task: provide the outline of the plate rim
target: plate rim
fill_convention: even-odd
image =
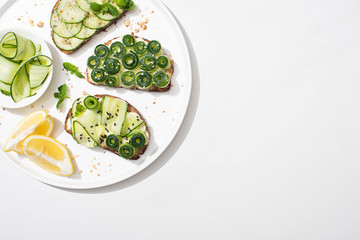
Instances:
[[[1,155],[10,160],[10,162],[22,171],[28,175],[41,182],[49,185],[66,189],[75,189],[79,190],[94,189],[109,186],[126,180],[138,174],[153,163],[168,149],[169,145],[173,142],[181,127],[184,121],[189,106],[192,89],[193,80],[192,67],[191,60],[189,52],[189,48],[183,32],[177,20],[168,7],[160,0],[150,0],[152,1],[158,4],[158,5],[166,15],[166,16],[172,23],[178,36],[178,39],[183,48],[183,56],[186,60],[187,64],[185,64],[186,69],[184,72],[186,73],[185,78],[189,78],[189,86],[187,86],[187,91],[183,98],[187,101],[178,117],[180,119],[176,130],[174,130],[170,136],[168,141],[164,143],[162,148],[156,151],[154,155],[152,155],[153,159],[149,161],[142,163],[139,168],[134,171],[130,171],[130,172],[119,177],[113,177],[109,179],[102,179],[102,181],[91,181],[87,183],[79,185],[70,184],[65,182],[59,182],[50,180],[43,176],[40,176],[29,171],[21,166],[16,162],[5,154],[1,148]],[[0,6],[0,15],[5,5],[9,2],[17,2],[18,0],[8,0]],[[3,13],[7,12],[5,10]]]

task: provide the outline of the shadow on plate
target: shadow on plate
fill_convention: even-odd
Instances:
[[[149,177],[156,172],[170,160],[180,147],[182,145],[190,130],[197,110],[199,100],[200,92],[200,76],[196,56],[191,42],[189,37],[186,33],[183,27],[174,14],[169,10],[174,17],[180,27],[186,42],[189,52],[191,62],[192,74],[192,87],[190,99],[187,111],[183,121],[181,125],[180,129],[168,147],[153,163],[143,170],[137,174],[123,181],[107,186],[99,188],[91,189],[80,190],[72,189],[68,189],[57,187],[56,188],[67,191],[88,194],[98,194],[115,191],[127,188],[140,182],[144,180]]]

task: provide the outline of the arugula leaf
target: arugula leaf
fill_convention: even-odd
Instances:
[[[103,7],[102,5],[95,2],[91,2],[90,4],[90,8],[93,12],[97,13],[101,11]]]
[[[75,74],[77,77],[82,78],[86,78],[81,74],[82,73],[78,71],[78,67],[77,67],[72,64],[68,62],[64,62],[63,64],[64,68],[72,74]]]
[[[131,0],[113,0],[121,9],[126,10],[131,10],[135,8],[135,5],[133,1]]]
[[[109,3],[105,3],[105,4],[108,9],[109,14],[113,16],[115,16],[119,15],[119,12],[117,8]]]
[[[57,103],[56,108],[58,109],[60,104],[67,98],[70,98],[66,95],[67,91],[67,87],[66,84],[64,84],[58,87],[58,92],[56,92],[54,93],[54,97],[57,99],[59,99]]]

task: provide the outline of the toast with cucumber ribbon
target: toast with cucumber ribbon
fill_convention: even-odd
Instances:
[[[100,44],[95,47],[94,52],[87,60],[87,68],[86,73],[88,82],[94,85],[104,85],[111,87],[134,89],[149,91],[163,92],[169,90],[171,86],[171,79],[174,72],[174,61],[166,54],[159,41],[155,40],[149,40],[131,35],[124,36],[115,38],[103,44]]]
[[[58,0],[55,4],[52,10],[50,21],[52,32],[52,38],[55,44],[58,48],[61,51],[68,54],[72,53],[78,49],[91,39],[96,34],[104,30],[119,19],[124,16],[127,11],[133,9],[135,6],[133,0]]]
[[[150,138],[150,134],[146,123],[136,108],[126,101],[114,96],[106,95],[88,95],[75,100],[67,115],[65,122],[65,131],[73,136],[74,140],[78,143],[86,147],[91,148],[98,146],[102,148],[110,151],[126,159],[137,160],[146,151]]]

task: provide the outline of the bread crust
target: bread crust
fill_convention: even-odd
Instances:
[[[83,40],[85,41],[76,48],[70,51],[63,50],[59,48],[58,49],[62,52],[68,54],[70,54],[74,52],[80,48],[84,45],[94,36],[99,33],[103,31],[113,24],[118,20],[124,16],[127,12],[129,10],[124,10],[122,14],[118,17],[110,22],[109,24],[102,28],[97,29],[97,30],[90,38]],[[61,0],[58,0],[55,4],[52,10],[51,14],[53,14],[53,13],[57,7],[60,1]],[[55,33],[51,30],[51,37],[54,43],[55,42],[53,37]]]
[[[171,79],[174,72],[174,62],[168,55],[164,53],[169,59],[172,65],[171,68],[170,68],[164,71],[169,75],[170,83],[164,88],[160,88],[154,85],[152,86],[148,89],[140,89],[133,87],[127,89],[139,90],[153,92],[164,92],[169,91],[169,90],[171,86]],[[105,83],[97,83],[91,80],[90,73],[91,75],[91,71],[88,67],[86,70],[87,80],[90,84],[103,86],[107,86],[106,85]],[[104,43],[104,45],[109,46],[110,46],[111,43],[115,41],[120,41],[122,40],[121,37],[116,37]],[[150,42],[150,40],[133,35],[133,37],[137,39],[137,40],[141,40],[144,41],[148,43]],[[125,88],[122,86],[116,86],[119,88]]]
[[[146,127],[146,131],[148,135],[148,142],[143,147],[135,149],[135,155],[128,160],[136,160],[140,158],[140,157],[146,150],[150,141],[150,134],[147,123],[146,123],[144,119],[137,109],[128,102],[127,101],[115,96],[104,94],[98,94],[93,96],[99,99],[99,100],[105,96],[111,97],[123,100],[124,101],[128,104],[127,112],[132,112],[136,113],[144,120]],[[71,116],[72,108],[70,108],[65,119],[64,129],[68,134],[72,135],[71,127],[67,124],[70,122],[69,120]],[[120,156],[120,155],[116,150],[112,149],[109,148],[105,146],[106,147],[98,146],[104,149],[108,150]]]

